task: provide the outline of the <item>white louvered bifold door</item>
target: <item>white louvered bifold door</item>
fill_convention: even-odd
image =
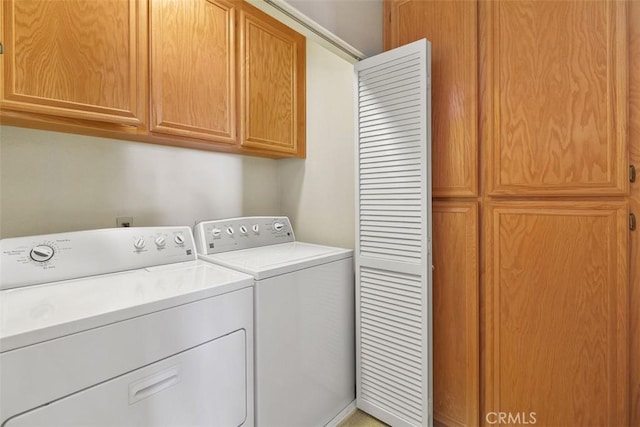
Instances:
[[[357,206],[356,227],[357,381],[357,407],[393,426],[432,426],[431,329],[431,215],[430,46],[428,41],[421,40],[362,61],[356,65],[356,200]]]

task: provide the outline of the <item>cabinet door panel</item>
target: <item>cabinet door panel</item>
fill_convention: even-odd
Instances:
[[[304,156],[305,120],[305,63],[306,41],[304,37],[248,4],[243,3],[239,21],[240,47],[240,134],[243,147],[267,150]]]
[[[126,0],[8,0],[3,2],[4,50],[4,77],[1,101],[2,109],[139,126],[144,120],[146,92],[146,1]]]
[[[155,132],[193,137],[221,142],[234,143],[236,139],[235,124],[235,58],[234,9],[232,4],[221,0],[188,0],[190,1],[151,2],[151,67],[152,119],[151,130]]]
[[[487,53],[492,67],[490,92],[493,101],[487,116],[491,119],[493,128],[487,142],[491,152],[488,158],[490,194],[546,195],[595,194],[623,195],[628,191],[627,168],[628,157],[627,133],[628,60],[626,2],[604,0],[582,1],[525,1],[490,1],[486,4],[488,28]]]
[[[477,116],[477,5],[475,1],[427,1],[387,0],[385,5],[390,15],[389,20],[385,20],[385,49],[391,49],[426,37],[432,43],[432,116],[433,196],[477,196],[478,131]]]
[[[630,426],[640,426],[640,261],[640,232],[636,231],[631,234],[630,276],[631,290],[630,298],[631,304],[630,308],[631,314],[631,370],[631,413]],[[629,5],[630,41],[630,87],[629,95],[630,107],[630,160],[635,166],[637,173],[640,173],[640,1],[630,1]],[[640,177],[636,177],[636,182],[630,185],[630,209],[635,215],[637,220],[640,220]]]
[[[476,202],[433,202],[433,261],[434,265],[433,280],[433,326],[434,419],[442,424],[452,426],[478,426],[479,394],[479,349],[478,336],[479,332],[478,303],[478,215]]]
[[[486,373],[487,377],[486,412],[510,412],[530,420],[532,412],[539,425],[602,425],[619,426],[628,424],[629,380],[628,353],[629,349],[628,234],[628,210],[626,202],[505,202],[490,204],[487,227],[486,343]]]

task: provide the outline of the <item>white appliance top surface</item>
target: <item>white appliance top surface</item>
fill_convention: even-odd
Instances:
[[[289,242],[280,244],[208,255],[199,255],[200,258],[206,260],[253,275],[256,280],[267,278],[342,259],[352,257],[353,251],[348,249],[324,246],[300,242]]]
[[[14,349],[142,315],[251,286],[253,281],[251,276],[197,260],[135,270],[10,289],[0,291],[0,352]]]

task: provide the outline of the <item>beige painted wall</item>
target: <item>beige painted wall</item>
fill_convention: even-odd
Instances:
[[[266,214],[279,214],[279,196],[276,184],[278,163],[272,160],[84,136],[4,126],[0,128],[0,225],[0,236],[7,237],[88,229],[114,227],[117,216],[131,216],[135,226],[168,225],[193,225],[195,221],[219,217]]]
[[[354,132],[353,65],[313,42],[307,42],[307,160],[291,159],[280,160],[279,174],[281,210],[290,217],[298,240],[349,248],[354,248],[354,214]]]

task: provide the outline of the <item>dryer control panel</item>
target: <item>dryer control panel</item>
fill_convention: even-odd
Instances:
[[[191,229],[187,227],[132,227],[94,230],[2,239],[0,245],[0,289],[5,289],[118,272],[186,261],[195,260],[197,256]]]
[[[203,254],[211,254],[283,243],[294,242],[295,238],[289,219],[285,217],[243,217],[228,219],[205,221],[196,224],[194,231],[198,253]]]

